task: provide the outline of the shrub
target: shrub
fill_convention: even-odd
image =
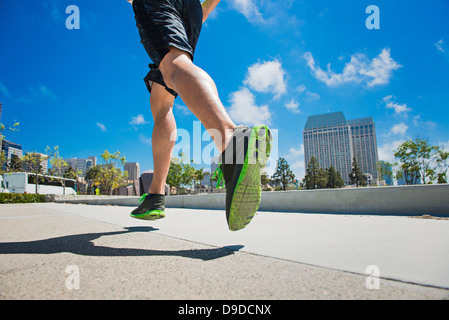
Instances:
[[[0,204],[17,203],[38,203],[45,202],[45,195],[35,194],[27,194],[7,193],[0,193]]]

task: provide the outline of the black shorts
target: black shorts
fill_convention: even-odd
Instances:
[[[137,24],[142,44],[153,62],[154,63],[149,65],[150,70],[144,80],[151,94],[151,85],[155,82],[165,87],[170,93],[176,97],[177,93],[173,90],[168,88],[159,69],[159,65],[171,46],[186,52],[193,58],[196,45],[201,31],[203,14],[201,4],[199,0],[133,0],[133,7]]]

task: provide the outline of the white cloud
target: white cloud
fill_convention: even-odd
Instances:
[[[309,91],[304,84],[300,84],[296,89],[297,92],[302,95],[305,95],[305,101],[315,101],[320,99],[320,95],[316,93]]]
[[[139,138],[141,142],[147,145],[151,146],[152,144],[152,139],[150,136],[149,138],[143,135],[139,135]]]
[[[184,116],[190,115],[192,114],[191,112],[185,104],[181,103],[182,104],[175,103],[173,109],[176,112],[178,112]]]
[[[364,54],[358,53],[352,55],[350,61],[346,63],[341,73],[336,73],[332,71],[330,62],[327,66],[327,70],[324,70],[318,65],[310,52],[304,54],[307,64],[316,78],[331,87],[336,87],[346,83],[365,83],[369,87],[373,87],[377,85],[381,85],[388,84],[392,75],[393,71],[398,69],[402,66],[391,58],[389,49],[383,49],[379,55],[371,60]]]
[[[145,121],[144,116],[141,114],[137,115],[136,117],[132,117],[132,119],[129,123],[129,124],[134,125],[143,125],[148,123],[149,122]]]
[[[254,1],[252,0],[231,0],[231,5],[235,10],[244,15],[249,22],[255,24],[261,24],[265,23],[265,21],[258,7]]]
[[[303,84],[302,84],[298,86],[296,90],[299,92],[297,93],[301,93],[300,94],[306,91],[306,86]]]
[[[320,99],[320,95],[319,94],[308,91],[306,93],[306,101],[315,101]]]
[[[413,123],[415,127],[420,127],[428,130],[432,130],[436,128],[437,127],[437,123],[432,121],[427,121],[421,120],[421,116],[419,115],[413,117]]]
[[[396,102],[392,101],[397,98],[392,95],[389,95],[383,98],[384,103],[385,102],[387,110],[388,109],[394,109],[396,114],[399,114],[411,111],[411,109],[407,107],[407,104],[400,104]]]
[[[281,63],[276,60],[261,63],[257,63],[249,67],[244,83],[254,90],[258,92],[262,92],[266,93],[269,92],[273,93],[276,98],[280,96],[286,92],[287,88],[285,77],[285,71],[282,67]]]
[[[299,109],[300,103],[293,99],[292,100],[286,103],[285,106],[285,107],[293,113],[297,113],[298,114],[302,112]]]
[[[406,140],[402,140],[398,139],[396,140],[391,140],[382,145],[378,147],[378,157],[380,161],[386,161],[394,164],[395,160],[394,153],[397,148],[398,148],[400,144],[401,144]]]
[[[3,96],[7,98],[11,98],[11,96],[7,87],[0,82],[0,94],[1,92]]]
[[[436,43],[435,42],[435,47],[441,52],[445,53],[446,52],[444,42],[444,40],[442,39],[440,40]]]
[[[393,126],[390,132],[393,134],[402,135],[403,137],[407,131],[409,127],[405,124],[404,123],[400,123]]]
[[[304,150],[304,146],[305,145],[301,144],[296,148],[290,148],[288,153],[285,157],[296,177],[296,179],[300,180],[301,178],[305,176],[305,171]]]
[[[106,125],[104,125],[101,123],[97,122],[96,124],[98,128],[99,127],[101,131],[106,132],[107,132],[107,130],[105,126]]]
[[[440,141],[438,145],[439,145],[441,149],[444,149],[444,151],[449,151],[449,139],[448,141],[442,142]]]
[[[47,86],[40,84],[32,87],[28,87],[28,93],[22,96],[18,96],[12,95],[8,89],[4,84],[0,82],[0,92],[3,96],[16,102],[23,103],[34,103],[40,101],[38,100],[50,99],[54,100],[58,98],[56,97]]]
[[[249,89],[244,87],[237,91],[232,93],[230,98],[231,106],[228,110],[231,117],[234,121],[240,124],[254,125],[265,124],[270,124],[271,114],[267,105],[257,106],[255,102],[255,97],[253,93],[251,93]]]

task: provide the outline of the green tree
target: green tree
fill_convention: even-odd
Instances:
[[[53,150],[51,150],[47,145],[46,152],[46,153],[52,166],[51,170],[50,171],[51,174],[60,177],[65,177],[64,171],[68,165],[60,156],[59,151],[59,146],[55,146]],[[65,194],[66,181],[63,179],[57,181],[60,181],[63,188],[63,194]]]
[[[261,177],[261,185],[264,187],[268,185],[270,181],[270,179],[269,179],[267,174],[262,174]]]
[[[281,184],[282,188],[282,190],[286,190],[288,185],[292,183],[295,178],[295,176],[291,170],[287,161],[283,158],[279,158],[277,164],[276,170],[272,177],[275,181]]]
[[[204,171],[205,169],[203,168],[199,168],[201,169],[194,169],[191,175],[187,180],[187,182],[194,180],[194,188],[199,188],[201,187],[200,182],[207,176],[205,175],[210,175],[210,172],[206,171]]]
[[[344,182],[339,171],[336,171],[334,167],[331,165],[332,166],[327,169],[327,181],[326,188],[339,188],[344,187]]]
[[[4,168],[7,167],[7,159],[6,155],[4,151],[0,151],[0,173],[1,175],[4,171]],[[2,143],[0,139],[0,145],[1,147],[1,143]]]
[[[186,163],[184,156],[184,153],[180,152],[177,157],[174,157],[171,161],[167,177],[166,182],[170,187],[176,187],[178,195],[179,194],[181,185],[182,186],[188,185],[190,181],[195,181],[193,177],[196,170],[191,163]]]
[[[319,168],[316,183],[317,181],[317,189],[325,189],[327,185],[328,179],[327,170],[323,169],[324,168]]]
[[[105,150],[101,157],[103,160],[104,164],[100,166],[100,171],[99,178],[101,185],[104,189],[107,194],[112,195],[114,189],[120,186],[126,180],[128,176],[128,172],[124,172],[118,167],[124,165],[126,161],[125,157],[121,156],[120,152],[118,151],[112,154]]]
[[[440,147],[430,145],[427,139],[417,138],[416,139],[403,142],[395,151],[394,156],[400,163],[400,167],[407,184],[416,184],[421,179],[424,184],[437,178],[438,160],[441,156],[445,157],[444,152],[440,154]]]
[[[22,159],[18,155],[14,154],[12,156],[11,154],[11,159],[8,166],[8,170],[14,172],[18,172],[23,171],[23,163]]]
[[[316,189],[318,189],[319,181],[320,169],[321,169],[319,164],[318,161],[315,156],[312,156],[310,160],[307,165],[306,174],[303,181],[303,185],[309,190]]]
[[[367,178],[363,173],[358,165],[358,164],[355,157],[353,159],[352,170],[349,176],[351,184],[355,184],[356,186],[357,187],[362,186],[366,186]]]
[[[435,170],[437,178],[437,183],[447,183],[447,174],[449,167],[449,162],[448,164],[449,156],[449,152],[443,151],[445,150],[439,149],[438,152],[436,159],[436,170]]]
[[[32,181],[35,185],[35,193],[38,194],[38,186],[41,181],[43,181],[44,168],[43,163],[48,160],[48,156],[35,152],[31,152],[33,153],[28,153],[22,158],[25,170],[30,173],[32,177]]]
[[[376,164],[376,170],[378,175],[378,179],[379,181],[383,180],[388,181],[393,181],[393,174],[394,176],[393,170],[394,164],[390,163],[386,161],[381,161],[377,163]]]
[[[345,183],[343,178],[342,177],[341,173],[338,171],[337,170],[336,186],[339,188],[343,188],[345,187]]]
[[[100,166],[96,165],[98,166],[93,167],[86,171],[85,180],[91,183],[91,193],[94,194],[94,189],[93,187],[100,184],[101,173],[101,169]]]
[[[0,149],[1,149],[2,144],[2,140],[4,140],[5,136],[1,133],[6,129],[10,131],[15,132],[19,130],[18,127],[20,123],[16,121],[15,121],[12,126],[8,126],[8,128],[7,129],[3,123],[0,123]],[[0,173],[2,173],[4,169],[7,169],[8,161],[6,154],[2,151],[0,150],[0,169]],[[1,102],[0,104],[0,110],[1,108]]]

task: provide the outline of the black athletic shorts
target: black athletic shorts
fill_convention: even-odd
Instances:
[[[190,54],[193,61],[195,48],[201,31],[203,14],[201,4],[199,0],[133,0],[133,7],[137,24],[142,44],[153,62],[154,63],[149,65],[150,70],[144,80],[150,93],[153,81],[165,87],[176,98],[178,94],[173,90],[168,88],[159,69],[159,65],[171,46],[175,47]]]

